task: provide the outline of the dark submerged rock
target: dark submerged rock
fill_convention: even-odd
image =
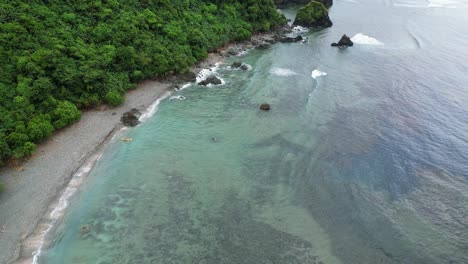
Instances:
[[[260,109],[264,111],[269,111],[271,108],[269,104],[265,103],[264,103],[260,105]]]
[[[259,44],[257,47],[257,49],[264,50],[270,48],[271,45],[266,43],[261,43],[263,44]]]
[[[293,24],[297,26],[312,27],[320,27],[322,28],[331,27],[333,24],[328,15],[328,11],[326,7],[320,2],[316,1],[311,1],[307,5],[303,7],[298,10],[296,18]]]
[[[349,47],[353,46],[354,43],[352,41],[345,33],[341,38],[339,42],[337,43],[332,43],[331,46],[336,47]]]
[[[132,109],[129,111],[124,113],[122,117],[121,118],[122,123],[126,126],[132,127],[136,126],[140,123],[139,118],[141,115],[141,113],[136,109]]]
[[[91,225],[89,224],[82,226],[80,230],[81,235],[83,235],[88,234],[91,230]]]
[[[210,84],[217,85],[223,84],[222,83],[221,79],[217,78],[219,77],[214,76],[210,76],[208,77],[204,80],[198,83],[200,85],[206,86]]]
[[[240,68],[241,70],[246,71],[249,69],[247,65],[243,64],[240,66]]]

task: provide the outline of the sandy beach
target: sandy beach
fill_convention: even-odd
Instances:
[[[0,225],[1,229],[0,238],[0,263],[10,263],[20,255],[20,241],[32,233],[40,220],[46,212],[49,204],[53,202],[68,183],[73,175],[84,162],[94,153],[102,150],[105,146],[105,142],[121,127],[120,120],[123,113],[133,108],[143,111],[159,97],[167,92],[169,85],[154,81],[147,81],[139,85],[138,89],[131,91],[127,94],[125,104],[116,108],[105,109],[101,111],[94,110],[84,112],[80,121],[73,125],[57,132],[45,142],[39,145],[35,154],[31,159],[21,165],[21,169],[8,167],[1,170],[0,177],[5,186],[5,190],[0,196]]]
[[[127,93],[125,103],[121,106],[114,108],[103,107],[98,110],[85,111],[77,123],[57,132],[46,141],[38,145],[36,153],[19,167],[5,167],[0,170],[0,179],[6,189],[0,195],[0,264],[8,264],[16,262],[19,258],[21,263],[30,263],[33,248],[24,247],[23,241],[29,240],[45,229],[40,225],[54,204],[60,197],[70,181],[84,163],[88,162],[95,154],[103,151],[113,135],[123,127],[120,120],[123,113],[135,108],[143,112],[159,98],[167,93],[177,80],[177,76],[163,82],[150,80],[139,83],[138,88]],[[267,40],[271,40],[272,33],[255,35],[251,40],[243,43],[234,43],[221,48],[215,53],[210,53],[208,58],[196,64],[191,70],[196,73],[202,69],[211,67],[218,62],[222,62],[225,57],[253,48]]]

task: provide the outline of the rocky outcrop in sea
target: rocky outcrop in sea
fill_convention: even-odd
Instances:
[[[304,5],[309,3],[311,1],[309,0],[275,0],[275,3],[278,8],[283,8],[288,5],[293,4],[302,4]],[[322,3],[326,8],[330,8],[333,4],[333,0],[315,0],[318,2]]]
[[[354,45],[353,41],[345,34],[341,37],[341,38],[338,43],[332,43],[331,46],[336,47],[342,47],[340,48],[350,47]]]
[[[296,18],[293,25],[297,26],[310,27],[317,27],[322,28],[331,27],[333,24],[328,15],[328,10],[323,3],[316,1],[310,1],[307,5],[299,9],[297,13]]]

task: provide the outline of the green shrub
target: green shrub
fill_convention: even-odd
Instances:
[[[80,111],[79,111],[75,105],[67,101],[63,101],[59,102],[56,109],[54,110],[53,115],[53,124],[56,129],[59,129],[73,123],[79,119],[80,119],[81,115]]]
[[[116,106],[120,105],[124,102],[124,98],[119,92],[115,90],[112,90],[108,92],[105,97],[105,101],[112,106]]]
[[[13,150],[13,157],[17,159],[21,159],[25,157],[29,156],[36,150],[36,146],[34,143],[30,142],[26,142],[21,146]]]
[[[0,5],[0,111],[0,162],[12,156],[23,157],[32,151],[34,144],[48,137],[55,130],[66,126],[81,118],[78,108],[92,108],[105,102],[116,106],[123,102],[125,92],[136,87],[135,83],[148,78],[165,76],[172,72],[183,72],[198,60],[207,57],[207,52],[234,40],[247,40],[254,32],[269,30],[285,23],[285,18],[278,13],[272,0],[230,0],[118,1],[3,1]]]
[[[316,1],[311,1],[310,3],[303,7],[298,10],[294,23],[300,25],[312,26],[319,20],[327,16],[328,16],[328,11],[326,7],[321,3]]]
[[[44,114],[42,114],[35,117],[29,121],[28,126],[28,131],[29,139],[33,141],[34,142],[38,142],[48,137],[53,133],[54,129],[54,128],[51,123],[51,119],[50,115]]]

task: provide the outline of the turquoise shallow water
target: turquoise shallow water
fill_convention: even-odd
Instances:
[[[227,84],[208,88],[193,86],[176,94],[185,96],[185,100],[164,100],[155,115],[140,126],[126,131],[124,136],[134,138],[133,142],[126,143],[115,140],[92,171],[87,182],[72,203],[64,222],[51,237],[55,241],[40,259],[40,263],[373,263],[468,263],[468,118],[467,64],[466,4],[462,2],[436,2],[442,7],[427,7],[427,2],[364,2],[336,2],[331,14],[335,24],[333,28],[304,34],[309,38],[307,43],[278,44],[266,51],[252,51],[239,59],[253,66],[248,72],[232,70],[225,63],[216,72]],[[385,45],[358,45],[345,51],[329,47],[344,33],[353,36],[360,33],[377,39]],[[267,113],[258,110],[259,103],[269,102],[273,109]],[[311,78],[313,69],[328,73],[316,79]],[[80,227],[90,225],[90,234],[80,235]]]

